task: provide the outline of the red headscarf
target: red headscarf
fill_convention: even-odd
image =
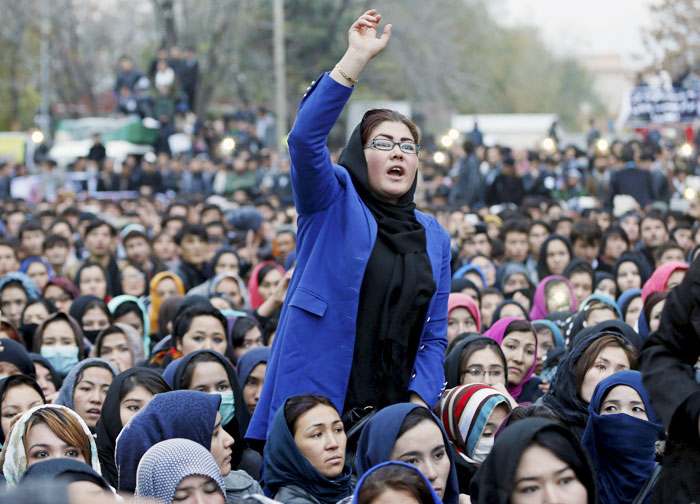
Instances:
[[[657,268],[652,275],[644,284],[642,288],[642,299],[646,300],[647,296],[653,292],[667,291],[667,284],[670,277],[674,272],[680,270],[684,271],[689,268],[688,264],[680,262],[672,261],[661,265]]]
[[[476,301],[469,295],[461,293],[450,293],[448,300],[448,309],[447,311],[448,315],[455,308],[462,307],[466,308],[473,318],[479,333],[482,329],[480,312]]]
[[[275,265],[284,276],[285,272],[284,267],[273,261],[266,261],[257,265],[252,272],[248,284],[250,299],[250,305],[252,310],[257,309],[264,302],[258,288],[258,274],[261,269],[267,265]]]

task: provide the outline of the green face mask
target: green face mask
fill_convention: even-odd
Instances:
[[[233,419],[235,412],[235,401],[233,392],[232,390],[227,392],[215,393],[221,396],[221,402],[219,408],[219,412],[222,417],[222,426],[227,424]]]

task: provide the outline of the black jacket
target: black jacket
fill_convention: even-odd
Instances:
[[[697,382],[694,367],[700,355],[700,263],[696,260],[688,271],[681,285],[671,290],[663,311],[659,331],[652,333],[644,344],[640,357],[644,385],[649,394],[654,407],[662,419],[668,435],[663,466],[652,502],[696,502],[700,493],[700,479],[697,472],[700,465],[700,441],[698,429],[698,420],[700,416],[700,386]]]

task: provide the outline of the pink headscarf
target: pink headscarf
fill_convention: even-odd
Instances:
[[[642,299],[646,300],[647,296],[653,292],[659,292],[668,290],[666,286],[671,275],[676,271],[681,270],[685,271],[689,268],[689,264],[673,261],[661,265],[656,269],[648,280],[644,284],[642,288]]]
[[[275,265],[284,276],[285,272],[284,267],[273,261],[266,261],[257,265],[252,272],[248,284],[250,299],[250,305],[253,310],[257,309],[264,301],[259,293],[258,284],[258,272],[267,265]]]
[[[499,320],[492,325],[491,328],[484,333],[484,337],[489,338],[497,342],[501,346],[506,331],[511,323],[518,320],[524,320],[524,319],[513,317],[508,317]],[[515,399],[517,399],[521,393],[525,383],[532,377],[536,365],[537,357],[537,348],[536,348],[533,363],[531,367],[517,386],[508,385],[508,393]],[[535,338],[536,347],[537,347],[537,334],[535,330],[531,328],[533,334]]]
[[[574,290],[570,282],[566,277],[559,275],[551,275],[540,281],[535,292],[532,308],[530,312],[530,320],[537,320],[545,318],[549,313],[547,309],[546,298],[546,287],[548,283],[554,280],[563,281],[569,286],[571,292],[572,310],[574,313],[577,309],[577,305]]]
[[[448,300],[448,310],[447,308],[448,315],[454,308],[463,307],[468,310],[475,322],[478,332],[481,332],[482,329],[480,312],[476,301],[469,295],[461,293],[450,293]]]

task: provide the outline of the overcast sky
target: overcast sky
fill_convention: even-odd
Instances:
[[[643,41],[643,30],[652,25],[652,14],[648,6],[658,4],[660,0],[497,0],[494,4],[494,14],[508,24],[526,24],[534,26],[539,29],[546,44],[556,52],[562,54],[621,54],[626,65],[632,68],[639,68],[649,61]]]

